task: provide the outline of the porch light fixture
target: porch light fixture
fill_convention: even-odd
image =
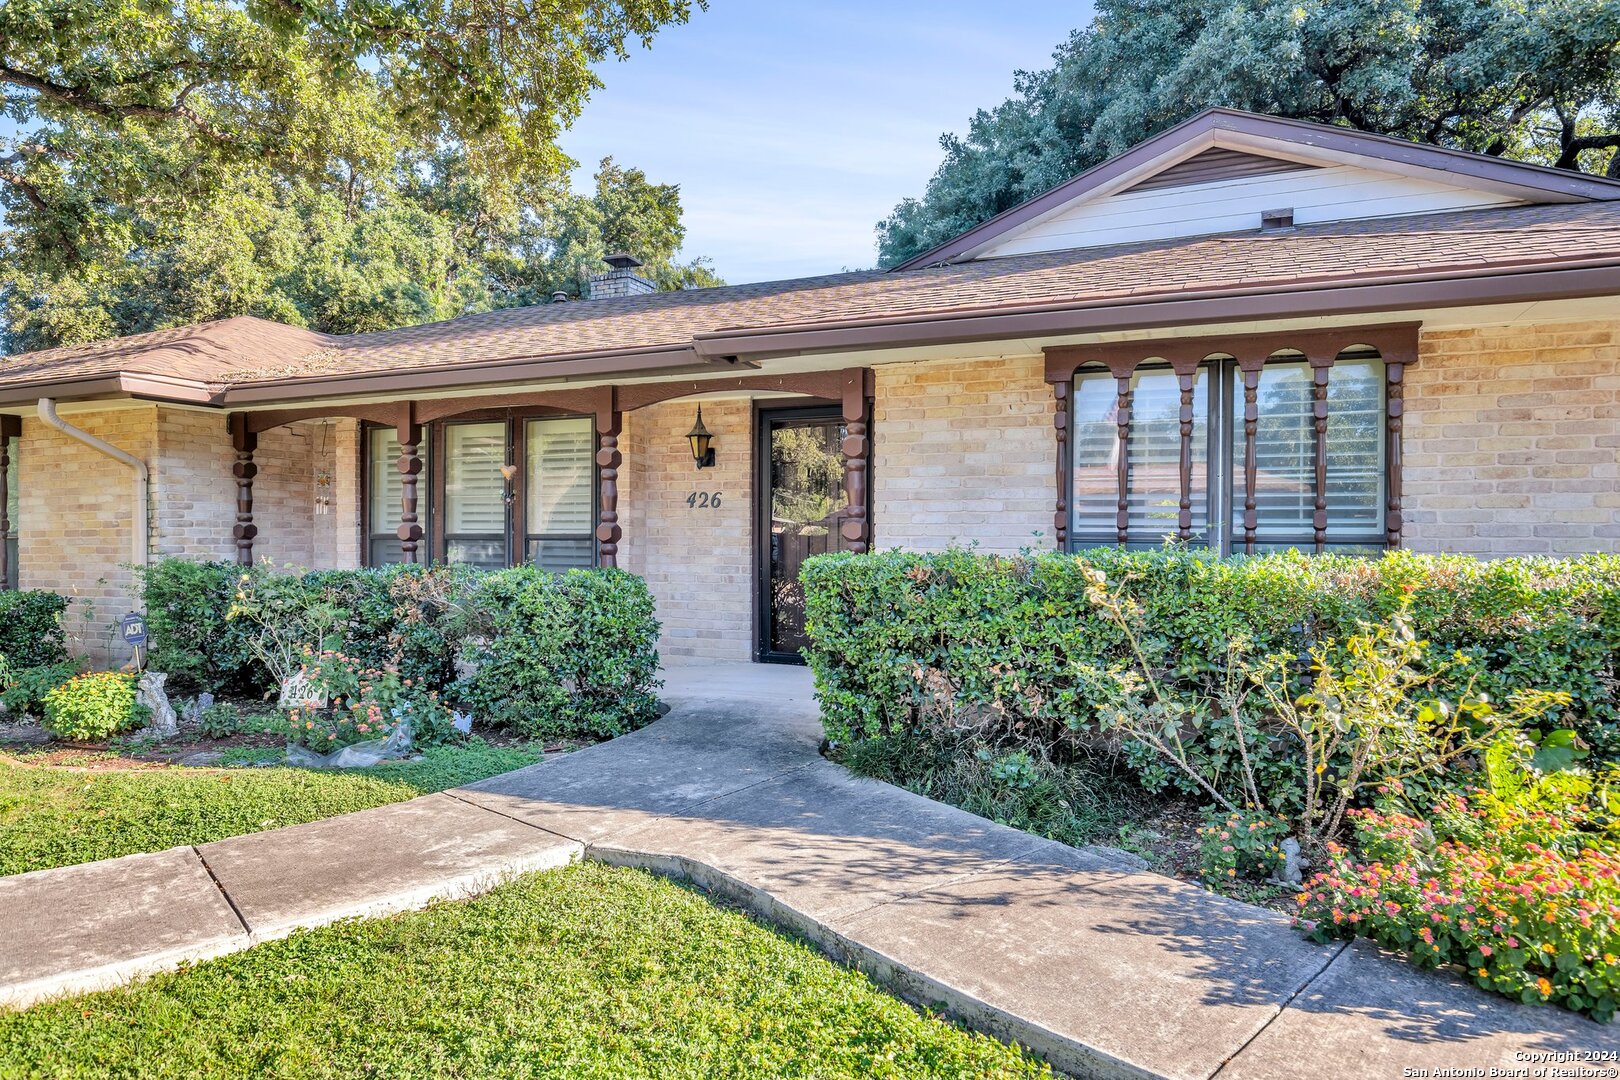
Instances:
[[[694,426],[687,436],[697,468],[713,467],[715,463],[715,451],[713,447],[713,436],[704,425],[700,405],[699,405]]]

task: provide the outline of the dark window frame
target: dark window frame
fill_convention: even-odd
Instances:
[[[1417,360],[1418,323],[1368,327],[1345,327],[1259,334],[1229,338],[1181,339],[1047,347],[1045,380],[1054,386],[1058,412],[1057,498],[1055,523],[1060,549],[1072,551],[1099,546],[1155,547],[1166,534],[1213,548],[1221,554],[1291,547],[1309,551],[1398,549],[1403,526],[1401,445],[1405,370]],[[1081,381],[1100,374],[1114,394],[1122,378],[1134,386],[1138,372],[1169,369],[1180,377],[1207,371],[1206,536],[1179,520],[1176,528],[1138,536],[1130,522],[1119,522],[1117,500],[1114,515],[1084,522],[1077,519],[1074,465]],[[1303,530],[1266,532],[1257,514],[1253,533],[1246,528],[1244,496],[1248,475],[1241,455],[1245,445],[1244,381],[1252,375],[1257,382],[1268,368],[1305,363],[1325,412],[1315,412],[1323,435],[1313,440],[1311,486],[1314,492],[1311,519]],[[1377,522],[1353,530],[1331,521],[1332,420],[1332,372],[1337,364],[1373,359],[1384,366],[1376,438],[1381,465]],[[1129,492],[1130,461],[1119,463],[1115,492]],[[1193,470],[1178,466],[1177,473],[1187,485]]]
[[[527,496],[528,492],[527,447],[528,422],[534,420],[582,419],[591,421],[591,564],[600,562],[600,545],[594,530],[600,518],[600,466],[594,461],[599,435],[593,414],[557,409],[539,408],[518,410],[486,410],[442,418],[422,425],[428,452],[423,457],[423,473],[420,479],[418,519],[424,529],[420,552],[425,563],[444,562],[449,543],[461,535],[446,535],[444,520],[447,440],[446,429],[456,424],[504,422],[513,461],[520,466],[512,486],[512,497],[506,507],[506,521],[503,534],[506,567],[526,564],[531,540],[552,537],[527,534]],[[388,425],[368,423],[362,426],[361,448],[363,557],[365,566],[379,565],[372,560],[372,540],[388,534],[373,531],[370,487],[372,442],[371,433]],[[556,538],[583,539],[585,534],[557,534]]]

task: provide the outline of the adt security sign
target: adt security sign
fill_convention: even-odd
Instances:
[[[122,617],[120,624],[123,639],[132,649],[132,661],[137,670],[144,668],[144,649],[147,639],[147,631],[144,615],[132,612]]]
[[[132,612],[124,616],[121,621],[122,636],[126,643],[133,647],[138,648],[146,644],[147,638],[147,633],[144,615]]]

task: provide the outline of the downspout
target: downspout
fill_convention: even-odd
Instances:
[[[134,515],[131,560],[137,567],[145,567],[149,561],[149,469],[143,461],[103,440],[68,423],[58,416],[54,399],[40,398],[37,404],[37,415],[42,422],[73,439],[130,468],[133,472]]]

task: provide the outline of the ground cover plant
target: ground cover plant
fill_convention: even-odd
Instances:
[[[0,757],[0,876],[210,841],[374,807],[465,784],[533,763],[541,758],[537,746],[497,747],[476,740],[463,746],[430,748],[417,760],[389,762],[365,770],[319,771],[288,768],[196,768],[132,762],[109,752],[81,754],[78,765],[55,766],[32,764],[24,751]]]
[[[1071,844],[1129,831],[1128,817],[1191,821],[1193,851],[1189,874],[1244,897],[1297,895],[1303,924],[1320,936],[1370,936],[1427,964],[1468,964],[1480,984],[1526,1001],[1553,1001],[1603,1019],[1613,1014],[1620,933],[1612,878],[1620,853],[1616,666],[1620,635],[1620,558],[1478,560],[1397,553],[1378,559],[1290,554],[1225,560],[1173,547],[1160,551],[995,557],[968,551],[823,557],[805,566],[811,649],[831,751],[854,768]],[[1441,927],[1434,905],[1443,894],[1468,916]],[[1142,807],[1141,796],[1189,808],[1172,815]],[[1530,934],[1512,920],[1534,919],[1551,936]],[[1122,779],[1139,795],[1120,798]],[[1495,906],[1501,920],[1476,917]]]
[[[527,877],[467,902],[441,904],[423,912],[322,928],[122,989],[38,1006],[0,1018],[0,1075],[136,1075],[160,1077],[446,1077],[1021,1077],[1047,1075],[1045,1068],[1014,1049],[911,1008],[803,944],[650,874],[589,863]]]

